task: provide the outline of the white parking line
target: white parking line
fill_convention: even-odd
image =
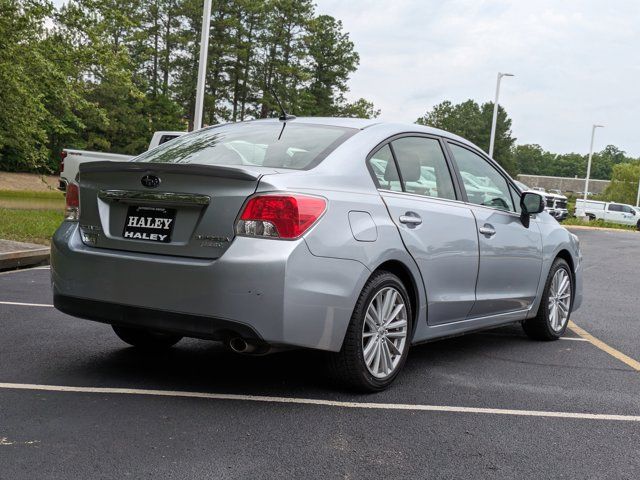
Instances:
[[[588,342],[589,341],[583,338],[573,337],[560,337],[560,340],[578,341],[584,342]]]
[[[54,305],[48,304],[42,304],[30,303],[16,302],[4,301],[0,301],[0,305],[9,305],[18,306],[39,307],[45,307],[52,308],[53,306]]]
[[[295,404],[357,409],[399,410],[412,411],[500,415],[574,419],[586,420],[636,422],[640,422],[640,416],[607,414],[507,409],[411,404],[376,403],[372,402],[350,402],[305,398],[227,394],[180,391],[119,388],[103,387],[84,387],[30,384],[8,383],[0,383],[0,389],[59,392],[67,392],[97,394],[112,394],[205,399],[211,400],[255,402],[283,404]]]

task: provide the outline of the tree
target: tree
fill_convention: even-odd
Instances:
[[[453,104],[449,101],[445,101],[435,106],[422,117],[418,118],[416,123],[442,129],[461,136],[472,142],[484,151],[488,152],[493,109],[493,102],[488,102],[480,105],[471,99],[459,104]],[[516,140],[511,133],[511,120],[504,109],[499,105],[494,150],[494,159],[511,173],[515,173],[516,167],[511,152]]]
[[[154,130],[184,130],[193,117],[202,15],[202,0],[68,0],[56,10],[48,0],[0,0],[0,166],[6,170],[55,170],[61,148],[70,147],[134,154],[144,150]],[[204,122],[209,124],[273,116],[280,112],[273,92],[282,100],[288,111],[297,115],[376,116],[380,113],[367,99],[347,101],[349,75],[357,69],[359,57],[340,21],[328,15],[317,15],[313,0],[213,0],[205,95]]]
[[[605,196],[608,200],[628,204],[635,205],[640,177],[640,161],[636,161],[632,163],[619,163],[613,166],[611,182],[605,191]]]

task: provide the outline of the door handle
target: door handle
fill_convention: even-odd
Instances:
[[[485,226],[479,227],[479,232],[484,235],[490,237],[496,234],[496,230],[490,225],[488,224],[483,225]]]
[[[400,223],[406,224],[412,226],[416,226],[421,224],[422,223],[422,219],[416,214],[412,212],[407,212],[407,214],[403,215],[402,214],[399,218]]]

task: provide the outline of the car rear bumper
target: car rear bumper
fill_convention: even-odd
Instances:
[[[230,332],[276,346],[297,346],[335,351],[340,349],[357,297],[370,273],[362,263],[356,261],[313,256],[303,240],[285,241],[236,237],[223,256],[215,260],[209,260],[92,248],[81,243],[77,223],[65,222],[54,235],[51,251],[51,272],[56,308],[74,316],[114,324],[122,324],[178,333],[192,337],[224,339]]]

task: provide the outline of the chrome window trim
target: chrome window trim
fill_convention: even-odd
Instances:
[[[478,207],[483,208],[502,213],[518,218],[520,218],[521,214],[514,212],[504,210],[493,207],[481,205],[473,203],[460,200],[445,199],[443,198],[412,193],[406,192],[395,191],[384,189],[377,189],[379,192],[396,194],[409,196],[424,199],[439,201],[447,203],[451,203],[460,204],[469,207]]]
[[[118,190],[100,190],[97,197],[103,200],[120,201],[135,201],[156,202],[166,204],[172,204],[191,205],[204,206],[209,205],[211,198],[206,195],[170,192],[152,192],[140,191]]]

